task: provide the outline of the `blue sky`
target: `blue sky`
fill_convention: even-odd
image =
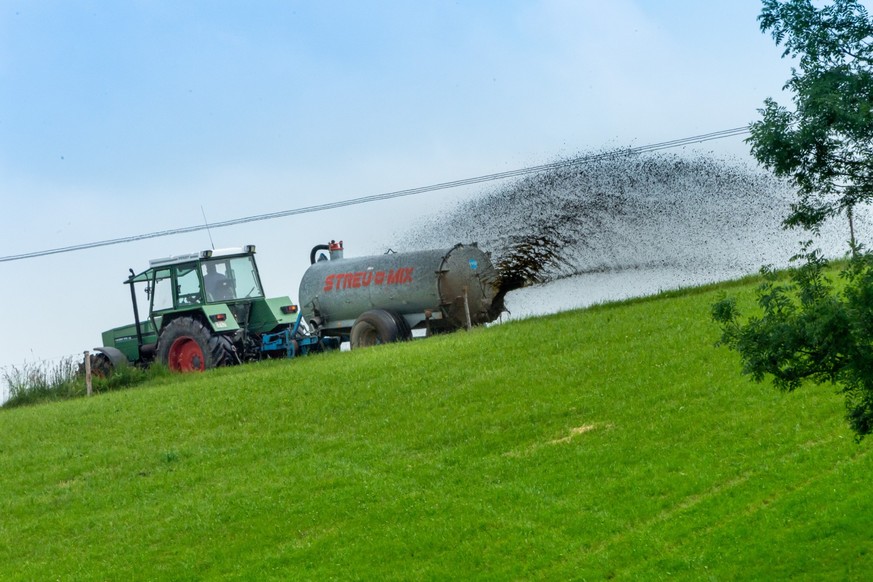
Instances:
[[[298,2],[80,1],[0,0],[0,255],[9,255],[197,224],[203,220],[218,221],[520,168],[602,148],[647,144],[735,127],[753,121],[765,97],[778,96],[791,66],[757,24],[758,0],[680,0],[412,2]],[[77,353],[98,344],[100,331],[131,320],[128,292],[121,284],[129,267],[142,271],[151,258],[209,247],[207,235],[200,233],[2,264],[2,308],[20,335],[0,338],[0,366]],[[413,219],[477,192],[476,188],[213,231],[217,247],[256,243],[269,295],[295,294],[311,245],[343,237],[355,253],[376,252]],[[739,157],[747,155],[740,138],[703,145],[704,150]]]
[[[258,2],[6,2],[0,12],[0,107],[3,131],[0,152],[4,171],[49,182],[127,191],[133,184],[160,187],[211,174],[216,166],[310,167],[325,164],[355,164],[374,156],[410,155],[422,159],[464,146],[466,155],[499,147],[498,163],[511,153],[516,164],[556,155],[555,143],[570,151],[605,142],[666,138],[744,124],[754,117],[754,107],[782,81],[785,68],[770,40],[756,30],[757,2],[430,2],[332,3]]]

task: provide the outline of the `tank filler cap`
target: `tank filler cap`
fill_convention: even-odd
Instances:
[[[335,240],[331,240],[329,244],[330,260],[343,259],[343,241],[336,242]]]

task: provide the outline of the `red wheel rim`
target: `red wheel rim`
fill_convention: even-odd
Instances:
[[[196,341],[189,337],[180,337],[174,341],[170,348],[168,356],[170,370],[185,372],[205,370],[205,358],[202,350]]]

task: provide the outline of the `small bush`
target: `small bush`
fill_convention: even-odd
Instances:
[[[83,368],[80,362],[69,356],[54,364],[45,362],[41,364],[27,363],[20,367],[12,366],[2,371],[2,378],[9,388],[9,398],[1,407],[9,408],[85,396],[87,392]],[[108,377],[92,376],[92,393],[95,394],[134,387],[147,381],[170,375],[169,370],[164,366],[155,364],[147,368],[131,366],[114,369]]]

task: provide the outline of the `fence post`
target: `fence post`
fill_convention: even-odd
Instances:
[[[87,396],[92,396],[92,378],[91,369],[90,352],[85,350],[84,355],[85,381],[86,385],[86,390]]]

